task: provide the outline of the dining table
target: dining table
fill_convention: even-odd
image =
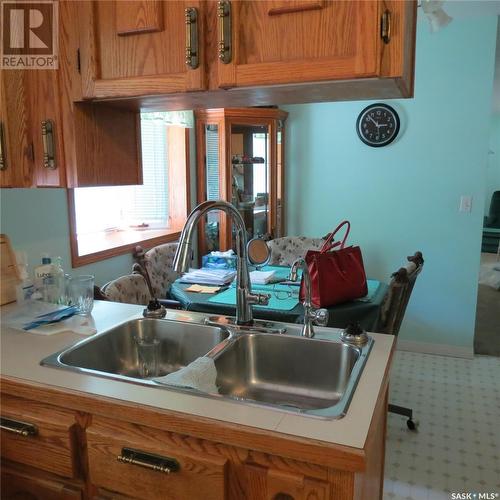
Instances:
[[[388,290],[388,284],[372,279],[367,279],[368,292],[366,296],[347,302],[328,307],[329,317],[327,327],[345,328],[350,322],[358,322],[366,331],[377,332],[380,313],[383,302]],[[294,323],[303,323],[304,308],[299,299],[299,286],[279,283],[252,284],[252,290],[261,293],[267,293],[271,295],[268,305],[252,305],[254,318],[271,321]],[[201,312],[216,315],[236,316],[236,300],[235,283],[222,287],[216,293],[204,293],[189,291],[193,284],[183,282],[181,277],[171,285],[170,296],[180,302],[183,308],[190,311]],[[285,266],[264,266],[263,271],[274,270],[276,280],[282,280],[288,276],[290,268]]]

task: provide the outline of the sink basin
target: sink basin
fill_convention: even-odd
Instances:
[[[206,397],[224,399],[329,419],[342,417],[346,412],[372,345],[372,338],[364,347],[356,347],[341,342],[336,332],[310,339],[299,336],[300,325],[285,325],[289,334],[264,333],[261,327],[251,330],[246,327],[223,327],[176,320],[140,318],[128,321],[44,359],[41,364],[140,384],[151,385],[164,389],[182,391]],[[213,358],[216,368],[218,393],[207,393],[188,388],[160,385],[145,373],[139,351],[141,343],[158,344],[158,377],[181,369],[199,357],[208,356]]]
[[[77,344],[73,347],[44,359],[42,365],[54,366],[94,372],[95,374],[117,378],[127,377],[142,380],[138,346],[138,341],[151,342],[155,339],[159,342],[159,377],[183,368],[197,358],[205,355],[214,347],[230,335],[228,331],[220,328],[178,321],[150,319],[143,318],[129,321]]]
[[[229,341],[227,347],[214,356],[217,373],[217,384],[220,394],[235,399],[275,406],[286,410],[334,417],[338,417],[344,414],[353,392],[354,387],[367,354],[366,350],[338,342],[326,340],[267,334],[245,334]]]

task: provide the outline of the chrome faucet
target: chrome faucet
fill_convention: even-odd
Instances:
[[[236,290],[236,324],[241,325],[252,325],[253,319],[251,304],[267,305],[270,298],[269,294],[252,293],[247,260],[247,237],[244,222],[239,212],[234,206],[227,202],[220,200],[218,201],[206,201],[195,207],[188,217],[185,224],[180,237],[178,246],[173,263],[174,270],[178,272],[186,272],[189,268],[189,262],[192,254],[191,249],[194,230],[201,217],[206,213],[213,210],[221,210],[231,216],[236,226],[237,275]]]
[[[310,338],[313,338],[315,333],[313,326],[313,322],[320,326],[327,326],[329,315],[328,310],[324,309],[316,309],[312,306],[311,299],[311,277],[306,262],[302,257],[293,262],[290,270],[289,277],[289,281],[297,281],[298,277],[298,268],[302,268],[302,274],[304,279],[305,291],[305,295],[303,303],[304,311],[304,324],[302,330],[302,336]]]

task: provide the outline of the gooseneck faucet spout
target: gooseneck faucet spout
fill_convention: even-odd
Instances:
[[[236,323],[240,325],[250,325],[253,323],[252,304],[268,305],[270,294],[256,294],[252,293],[247,260],[247,238],[246,231],[243,219],[238,211],[234,206],[227,202],[220,200],[218,201],[206,201],[195,207],[188,217],[185,224],[180,237],[178,246],[173,263],[174,270],[178,272],[184,272],[188,271],[192,253],[192,246],[193,234],[198,223],[202,216],[208,212],[214,210],[221,210],[231,216],[236,227],[237,276],[236,289]]]
[[[313,321],[320,326],[327,326],[329,315],[328,310],[324,309],[316,309],[313,307],[311,299],[312,291],[311,279],[307,264],[303,258],[299,258],[293,262],[290,270],[289,277],[290,281],[297,281],[298,277],[298,269],[301,268],[304,282],[305,290],[303,305],[304,311],[304,324],[302,330],[302,336],[313,338],[315,333],[313,326]]]

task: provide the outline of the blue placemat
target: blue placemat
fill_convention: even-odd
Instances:
[[[380,284],[380,282],[376,280],[367,280],[367,284],[368,292],[366,296],[361,298],[355,300],[366,302],[370,302],[378,291]]]
[[[289,311],[295,308],[299,302],[299,287],[276,284],[277,285],[252,285],[252,291],[260,293],[268,293],[272,295],[267,306],[252,306],[256,308],[280,310],[285,311]],[[214,303],[218,303],[228,305],[236,305],[236,291],[235,287],[231,287],[226,290],[217,294],[214,296],[209,298],[208,301]],[[282,295],[286,298],[280,299],[276,297],[275,291],[278,291],[278,295]],[[293,295],[290,297],[285,297],[289,291]]]

